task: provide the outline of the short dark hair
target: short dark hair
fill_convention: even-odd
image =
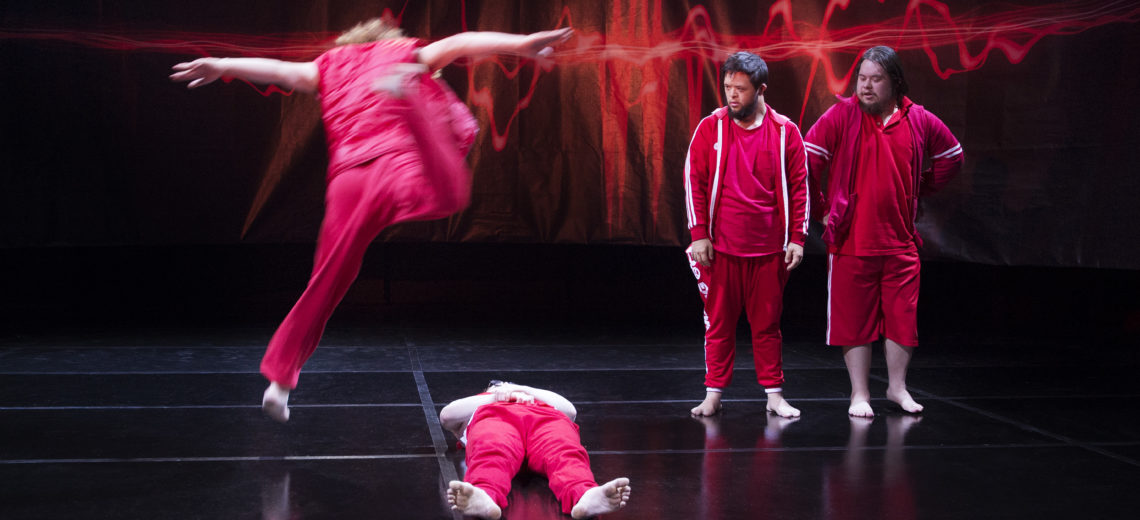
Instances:
[[[901,101],[903,97],[908,91],[908,85],[905,79],[900,59],[894,49],[886,46],[876,46],[865,51],[861,56],[855,67],[855,73],[857,76],[864,61],[871,61],[881,66],[891,79],[892,91],[897,101]]]
[[[759,90],[761,85],[768,81],[768,69],[766,63],[758,55],[745,51],[740,51],[731,55],[725,62],[722,68],[722,79],[733,73],[739,72],[748,76],[752,85],[755,89]]]

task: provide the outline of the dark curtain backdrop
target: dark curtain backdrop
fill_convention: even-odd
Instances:
[[[303,94],[285,95],[237,82],[190,91],[165,79],[173,63],[198,56],[258,56],[308,61],[327,48],[336,32],[390,9],[410,35],[433,41],[463,30],[527,32],[572,24],[578,32],[549,65],[508,58],[456,63],[443,76],[468,103],[484,127],[469,159],[476,181],[470,208],[446,220],[401,225],[384,232],[380,241],[416,241],[682,245],[688,242],[683,209],[683,163],[692,130],[701,117],[720,105],[718,67],[729,51],[745,48],[765,56],[771,69],[767,101],[807,129],[840,93],[850,93],[848,75],[859,51],[877,43],[899,47],[914,100],[940,116],[964,144],[967,160],[963,173],[942,192],[925,200],[920,224],[926,257],[999,264],[1140,268],[1140,235],[1130,225],[1138,220],[1140,133],[1135,122],[1140,111],[1140,8],[1133,2],[1000,3],[969,1],[854,0],[850,2],[770,1],[667,2],[660,0],[538,2],[502,1],[65,1],[8,0],[0,8],[0,182],[0,248],[45,246],[273,243],[313,241],[322,211],[325,148],[316,100]]]

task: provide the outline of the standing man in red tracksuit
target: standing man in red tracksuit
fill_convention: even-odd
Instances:
[[[686,252],[704,302],[705,334],[706,394],[702,403],[690,411],[694,416],[709,416],[720,412],[722,393],[732,380],[737,324],[743,310],[750,323],[757,381],[764,387],[768,397],[767,410],[783,417],[797,417],[801,413],[783,398],[782,341],[780,326],[783,292],[790,271],[801,263],[808,220],[807,164],[804,146],[798,127],[764,102],[768,72],[766,64],[760,57],[747,51],[731,55],[721,70],[727,104],[700,121],[689,147],[685,175],[686,211],[692,243]]]
[[[439,419],[442,427],[455,435],[466,448],[466,473],[463,481],[449,481],[447,496],[451,508],[468,516],[494,520],[501,517],[506,507],[513,477],[525,466],[529,470],[547,477],[550,488],[561,504],[563,513],[577,520],[615,512],[625,507],[631,496],[630,480],[622,476],[601,485],[597,484],[590,467],[589,457],[580,440],[574,405],[564,397],[552,391],[494,380],[483,393],[455,400],[441,410]]]
[[[337,46],[310,62],[290,62],[258,58],[203,58],[175,65],[171,79],[198,88],[225,77],[272,85],[319,96],[329,151],[325,211],[318,238],[313,270],[307,287],[271,339],[260,367],[269,384],[262,396],[262,408],[268,416],[283,423],[289,419],[288,396],[297,385],[301,367],[313,353],[334,310],[359,273],[367,247],[384,228],[401,222],[442,218],[459,211],[468,205],[472,178],[464,159],[475,138],[477,123],[466,107],[446,85],[429,74],[459,58],[502,53],[530,57],[550,55],[552,46],[567,40],[573,31],[568,28],[524,35],[489,32],[465,32],[431,43],[408,37],[388,18],[378,18],[358,25],[337,38]]]
[[[915,228],[919,195],[935,192],[960,171],[964,158],[961,145],[941,120],[906,97],[907,87],[898,55],[890,47],[878,46],[864,52],[856,68],[857,78],[854,96],[841,99],[816,122],[805,137],[813,192],[813,216],[824,219],[824,238],[829,250],[829,288],[827,345],[842,346],[852,388],[849,415],[872,418],[868,381],[871,358],[870,344],[884,335],[889,379],[887,397],[908,413],[920,413],[924,407],[913,400],[906,387],[906,374],[913,349],[918,343],[916,315],[919,291],[920,265],[918,250],[921,242]],[[922,171],[924,160],[930,161],[931,169]]]

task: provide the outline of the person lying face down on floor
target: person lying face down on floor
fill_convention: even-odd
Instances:
[[[574,405],[564,397],[552,391],[492,380],[485,392],[453,401],[440,411],[440,421],[443,428],[453,433],[465,447],[467,470],[464,481],[451,481],[447,492],[450,508],[466,515],[497,520],[506,506],[512,480],[525,463],[528,470],[547,477],[550,488],[561,504],[563,513],[582,519],[617,511],[627,504],[631,492],[630,479],[622,477],[598,486],[590,467],[589,457],[580,440]]]

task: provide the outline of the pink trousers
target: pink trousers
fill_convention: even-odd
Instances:
[[[549,406],[502,402],[496,402],[478,407],[466,432],[467,443],[466,452],[467,471],[464,480],[486,492],[502,508],[506,508],[512,480],[525,463],[529,470],[547,477],[550,488],[561,504],[563,513],[568,514],[584,493],[597,485],[590,467],[588,454],[581,444],[577,425],[561,412]]]
[[[307,287],[272,338],[261,363],[261,373],[271,381],[292,388],[296,387],[301,367],[315,350],[331,315],[359,273],[367,247],[384,228],[399,222],[442,218],[463,209],[469,200],[471,177],[453,136],[445,125],[432,125],[427,118],[427,107],[410,97],[401,109],[418,146],[416,150],[391,152],[332,176],[327,185],[325,211],[318,238],[313,270]]]
[[[742,312],[746,315],[752,331],[752,345],[757,381],[769,391],[779,390],[784,381],[782,369],[782,338],[780,328],[783,292],[788,276],[783,253],[754,257],[742,257],[716,252],[711,267],[700,266],[688,253],[691,268],[698,281],[698,288],[704,301],[706,329],[705,340],[706,388],[725,389],[732,380],[736,346],[736,328]]]

